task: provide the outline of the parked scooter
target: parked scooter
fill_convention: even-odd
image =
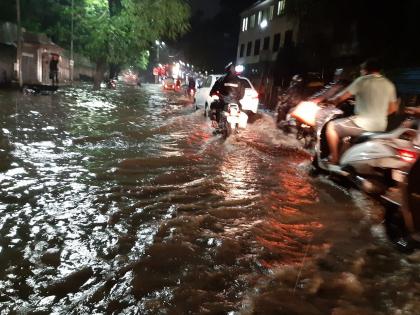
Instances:
[[[385,193],[390,187],[397,185],[400,173],[409,171],[420,153],[420,149],[413,143],[418,135],[417,130],[402,127],[394,130],[388,133],[383,132],[377,133],[365,133],[358,137],[353,138],[349,137],[343,139],[342,154],[338,165],[332,165],[328,163],[329,150],[326,135],[326,126],[329,121],[342,117],[343,111],[335,107],[326,106],[322,107],[313,102],[302,102],[291,115],[309,125],[315,127],[317,136],[315,149],[316,153],[313,159],[313,166],[315,171],[324,171],[347,178],[361,189],[367,193],[380,195]]]

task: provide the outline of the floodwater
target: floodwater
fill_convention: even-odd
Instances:
[[[419,254],[405,255],[395,250],[385,236],[382,223],[383,209],[359,192],[338,186],[325,177],[313,178],[308,176],[309,155],[300,149],[297,144],[277,131],[269,114],[262,112],[248,129],[224,141],[214,135],[201,109],[194,112],[192,105],[174,92],[162,92],[159,86],[147,85],[143,87],[120,87],[115,91],[93,91],[87,86],[63,89],[55,95],[37,96],[0,90],[0,188],[0,314],[176,314],[377,315],[420,315],[420,258]]]

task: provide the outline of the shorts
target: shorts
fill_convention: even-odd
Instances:
[[[334,120],[330,122],[330,123],[336,132],[339,138],[342,138],[350,136],[351,137],[356,137],[360,135],[366,131],[355,124],[352,118],[350,117],[351,118],[346,118]]]

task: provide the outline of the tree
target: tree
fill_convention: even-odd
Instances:
[[[95,87],[98,88],[103,78],[108,65],[134,64],[144,66],[145,59],[148,50],[156,40],[162,38],[174,39],[188,30],[189,26],[188,21],[190,14],[190,9],[185,0],[74,0],[74,26],[74,50],[96,62]],[[68,48],[70,44],[71,6],[71,0],[21,0],[23,26],[29,31],[45,33],[61,46]],[[4,11],[0,11],[0,19],[4,20],[15,21],[15,0],[2,0],[0,6]]]
[[[74,46],[96,62],[95,88],[97,88],[102,80],[108,64],[116,64],[137,63],[142,60],[154,41],[162,37],[174,38],[188,30],[189,7],[183,0],[122,0],[118,1],[86,0],[83,11],[78,19],[78,29],[77,33],[78,43]]]

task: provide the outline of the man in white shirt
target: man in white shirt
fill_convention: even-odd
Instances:
[[[330,162],[336,165],[339,161],[339,149],[340,139],[349,136],[355,137],[367,131],[374,132],[386,131],[388,114],[396,110],[397,102],[396,90],[394,84],[386,78],[380,74],[381,67],[376,60],[370,59],[361,65],[361,76],[350,85],[341,93],[335,97],[332,101],[336,105],[354,96],[356,100],[355,109],[355,115],[347,118],[339,119],[330,122],[327,127],[327,138],[331,155]]]

